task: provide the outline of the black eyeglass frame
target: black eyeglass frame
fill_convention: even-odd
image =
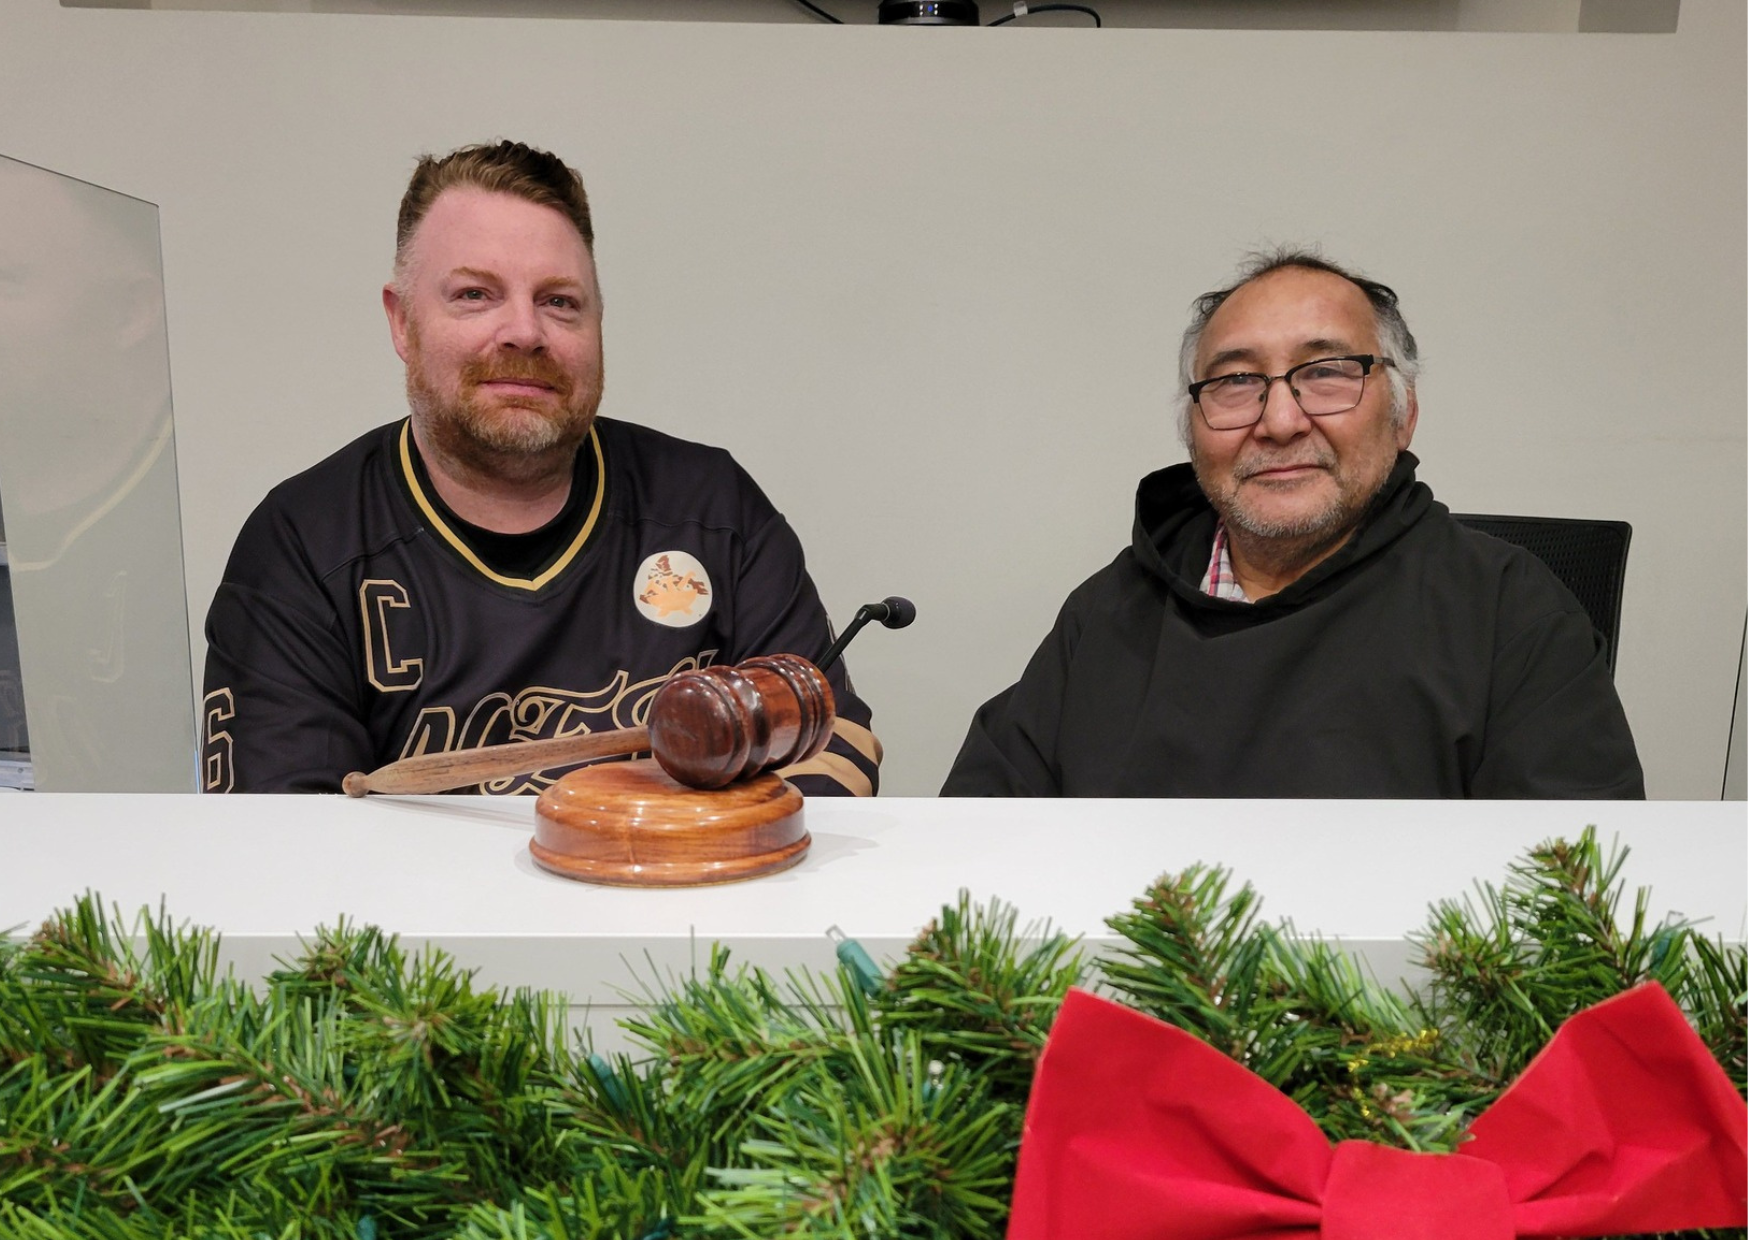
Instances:
[[[1364,399],[1365,382],[1374,367],[1395,367],[1394,359],[1376,355],[1362,354],[1323,357],[1309,360],[1293,367],[1281,375],[1269,376],[1254,372],[1237,372],[1214,376],[1188,385],[1186,392],[1211,430],[1231,430],[1246,429],[1260,421],[1273,385],[1277,381],[1285,381],[1296,402],[1307,417],[1323,417],[1351,411]],[[1292,382],[1292,376],[1309,367],[1339,361],[1355,362],[1362,366],[1360,391],[1353,404],[1342,409],[1313,413],[1305,409],[1299,392]],[[1214,428],[1200,402],[1200,393],[1212,383],[1250,376],[1264,379],[1265,383],[1256,405],[1256,416],[1244,424]]]

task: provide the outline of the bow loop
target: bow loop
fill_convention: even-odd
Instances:
[[[1744,1225],[1744,1178],[1748,1173],[1748,1127],[1742,1100],[1666,991],[1649,983],[1599,1003],[1569,1020],[1495,1104],[1472,1122],[1462,1153],[1496,1162],[1504,1172],[1525,1234],[1574,1236]],[[1684,1223],[1667,1223],[1671,1203],[1682,1203]]]

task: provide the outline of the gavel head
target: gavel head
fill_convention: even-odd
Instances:
[[[676,674],[660,688],[651,703],[648,724],[654,758],[672,778],[693,788],[717,788],[768,769],[792,765],[817,755],[828,741],[835,715],[834,698],[825,676],[813,664],[797,655],[781,654],[754,658],[730,667],[711,667]]]

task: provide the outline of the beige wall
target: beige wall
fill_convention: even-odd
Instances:
[[[0,151],[160,204],[191,611],[203,616],[237,526],[269,485],[401,410],[400,379],[376,300],[390,254],[393,209],[414,153],[506,133],[555,148],[585,171],[597,204],[610,359],[607,412],[733,448],[801,531],[832,614],[893,591],[918,602],[915,628],[860,638],[851,662],[888,747],[888,791],[922,795],[938,785],[976,703],[1014,678],[1068,590],[1125,544],[1135,478],[1182,455],[1171,430],[1172,347],[1189,297],[1221,280],[1247,246],[1309,239],[1398,287],[1427,357],[1418,448],[1434,490],[1456,509],[1627,518],[1636,528],[1618,679],[1656,797],[1717,796],[1745,609],[1745,12],[1740,0],[1687,0],[1676,35],[1107,30],[985,31],[62,9],[51,0],[10,0],[0,11]]]

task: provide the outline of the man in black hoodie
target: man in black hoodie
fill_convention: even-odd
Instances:
[[[943,795],[1643,798],[1643,777],[1600,639],[1579,603],[1533,555],[1460,526],[1414,475],[1417,350],[1392,290],[1305,252],[1281,252],[1252,262],[1235,285],[1199,297],[1181,349],[1182,432],[1192,460],[1142,479],[1132,545],[1074,592],[1019,682],[979,708]]]

